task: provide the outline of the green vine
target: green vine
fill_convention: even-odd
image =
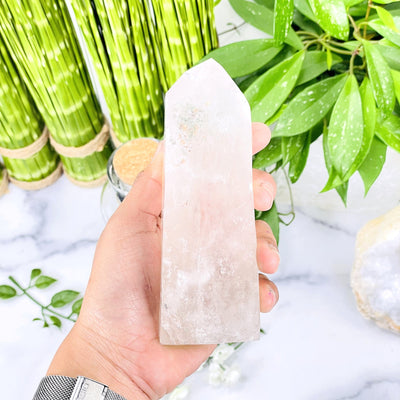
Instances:
[[[72,290],[65,290],[55,293],[48,304],[43,304],[32,295],[32,290],[36,289],[43,290],[54,284],[57,280],[47,275],[43,275],[41,269],[32,269],[30,276],[29,284],[25,286],[19,283],[13,276],[8,276],[12,285],[0,285],[0,299],[7,300],[12,298],[24,296],[37,305],[40,309],[41,317],[34,318],[33,321],[39,321],[43,323],[43,327],[55,326],[61,328],[62,324],[62,320],[66,321],[75,322],[81,308],[83,298],[79,298],[79,292]],[[66,314],[62,313],[56,310],[63,308],[68,305],[72,306],[70,312]]]

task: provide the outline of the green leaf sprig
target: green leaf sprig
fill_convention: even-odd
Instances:
[[[18,282],[13,276],[9,276],[12,285],[0,285],[0,299],[7,300],[19,296],[25,296],[41,308],[41,316],[33,319],[33,321],[39,321],[43,323],[43,327],[55,326],[61,328],[63,320],[75,322],[78,315],[79,315],[83,299],[78,291],[70,290],[65,290],[55,293],[48,304],[43,304],[32,295],[31,289],[35,288],[43,290],[54,284],[57,280],[49,276],[43,274],[40,269],[35,268],[31,271],[29,284],[25,287]],[[71,306],[71,312],[64,314],[57,310],[69,305]]]
[[[322,191],[335,189],[346,204],[349,179],[358,172],[363,181],[366,195],[378,177],[386,160],[387,146],[400,152],[400,0],[295,0],[291,1],[275,0],[229,0],[232,7],[245,22],[268,34],[274,38],[241,41],[217,49],[208,54],[206,58],[214,58],[226,68],[244,93],[251,107],[253,121],[274,124],[271,143],[268,147],[256,155],[253,161],[254,167],[274,170],[287,167],[288,177],[293,184],[299,179],[306,165],[311,144],[321,135],[326,167],[329,177]]]

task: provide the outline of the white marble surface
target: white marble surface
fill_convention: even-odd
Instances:
[[[280,300],[275,310],[262,318],[262,325],[266,332],[260,341],[246,344],[235,357],[242,370],[241,380],[233,387],[212,387],[207,384],[207,371],[200,372],[188,379],[191,400],[204,399],[220,399],[225,400],[262,398],[308,400],[380,399],[391,400],[400,398],[400,337],[382,330],[359,316],[349,284],[349,274],[353,260],[353,250],[356,232],[371,215],[371,211],[323,211],[310,206],[296,208],[296,219],[292,225],[282,228],[280,247],[282,258],[280,270],[274,278],[280,290]],[[54,290],[71,289],[84,290],[87,280],[97,239],[104,225],[100,210],[100,189],[80,189],[73,186],[64,177],[53,186],[40,192],[28,193],[11,186],[11,192],[0,199],[0,284],[6,283],[9,273],[22,281],[26,280],[32,267],[40,267],[46,273],[59,279]],[[0,334],[0,379],[2,383],[3,398],[18,399],[31,398],[56,349],[72,325],[67,322],[61,331],[56,328],[44,329],[31,318],[38,316],[38,307],[22,297],[0,302],[1,329]],[[50,289],[36,292],[45,302],[54,291]]]
[[[370,322],[364,320],[357,311],[349,283],[349,275],[353,261],[355,236],[357,231],[367,220],[383,213],[398,203],[400,196],[399,184],[394,185],[395,171],[400,162],[398,154],[391,153],[383,178],[366,200],[362,200],[359,182],[354,184],[349,209],[344,210],[335,194],[316,195],[325,179],[320,147],[313,145],[308,167],[304,176],[294,188],[296,208],[296,220],[288,227],[282,227],[280,247],[282,261],[279,272],[273,277],[280,290],[280,300],[274,311],[262,317],[262,325],[266,332],[259,342],[247,343],[234,358],[242,370],[241,380],[234,386],[214,388],[207,384],[207,371],[198,372],[187,380],[190,390],[189,400],[232,400],[255,399],[296,400],[396,400],[400,398],[400,337],[380,329]],[[38,267],[60,281],[54,285],[54,290],[72,289],[84,291],[89,274],[96,242],[104,226],[100,209],[100,189],[80,189],[73,186],[64,177],[51,187],[36,193],[26,193],[12,186],[9,194],[0,199],[0,284],[7,283],[7,277],[11,274],[21,281],[27,281],[31,268]],[[56,349],[72,326],[66,323],[61,331],[55,328],[45,329],[31,319],[39,315],[39,308],[23,297],[0,302],[0,380],[3,399],[31,399],[40,379],[44,374]],[[241,20],[232,14],[224,0],[217,10],[219,32],[232,28],[227,23],[240,24]],[[262,36],[259,32],[245,24],[240,31],[235,30],[222,36],[222,43]],[[281,209],[287,208],[287,194],[284,184],[280,184],[279,204]],[[35,293],[42,301],[49,300],[53,289]]]

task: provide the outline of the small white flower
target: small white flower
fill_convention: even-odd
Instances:
[[[238,366],[237,364],[230,367],[225,371],[224,378],[224,383],[229,386],[231,386],[237,383],[239,380],[241,376],[241,371],[239,365]]]
[[[216,386],[220,386],[224,379],[224,371],[223,367],[219,364],[218,363],[212,362],[209,367],[208,383],[211,385]]]
[[[170,393],[169,400],[181,400],[185,399],[188,395],[189,393],[189,389],[187,385],[182,385],[177,387]]]
[[[212,354],[212,360],[216,362],[217,363],[222,363],[226,361],[235,351],[233,347],[227,344],[221,344],[216,348]]]

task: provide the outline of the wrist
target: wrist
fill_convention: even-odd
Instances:
[[[98,348],[97,344],[79,326],[75,325],[62,344],[57,351],[48,370],[46,375],[60,375],[75,378],[82,375],[108,386],[113,391],[124,397],[128,400],[149,400],[150,398],[131,377],[124,373],[111,357]]]

